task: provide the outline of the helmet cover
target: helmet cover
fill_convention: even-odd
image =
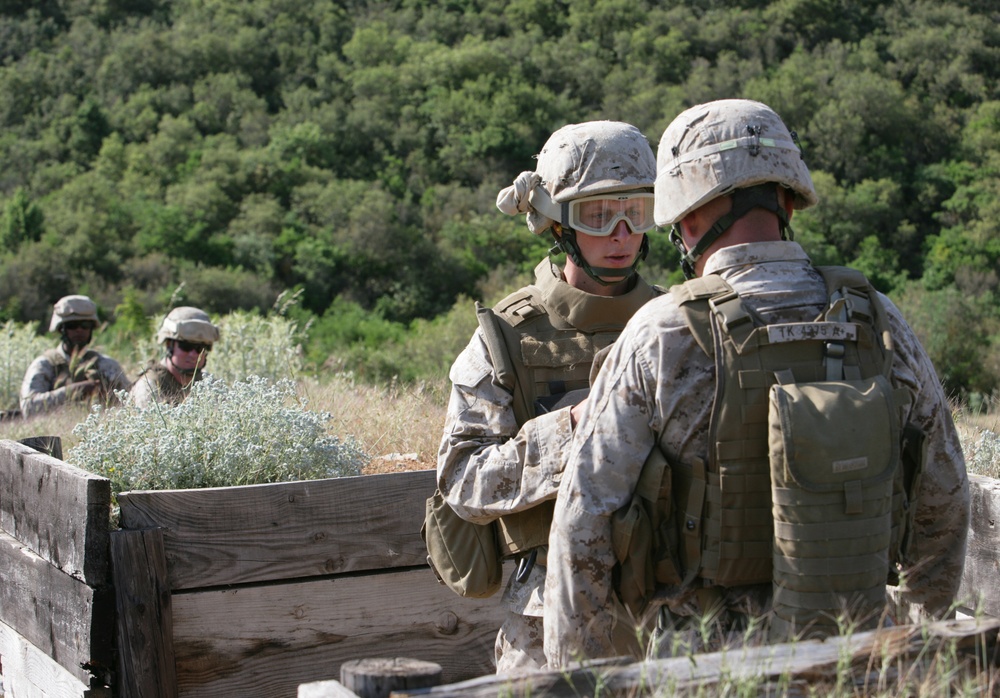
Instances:
[[[61,298],[55,303],[50,323],[49,332],[55,332],[60,331],[64,323],[74,321],[91,321],[96,328],[98,323],[97,306],[89,297],[82,295],[72,295]]]
[[[794,192],[794,209],[804,209],[817,203],[818,198],[797,142],[780,118],[771,108],[757,101],[731,99],[705,103],[688,109],[676,117],[663,133],[658,149],[655,191],[655,220],[658,226],[670,226],[681,220],[689,213],[715,198],[729,194],[735,190],[770,182],[779,184]]]
[[[211,323],[208,314],[198,308],[184,306],[175,308],[163,319],[156,338],[158,343],[163,343],[169,339],[174,340],[212,345],[220,339],[220,333],[218,327]]]
[[[538,155],[536,172],[522,172],[512,185],[499,193],[497,207],[507,214],[526,213],[528,228],[538,236],[551,227],[555,219],[538,209],[543,206],[551,214],[552,202],[558,204],[579,198],[614,192],[649,190],[654,186],[656,174],[656,160],[648,141],[634,125],[616,121],[593,121],[563,126],[551,135]]]

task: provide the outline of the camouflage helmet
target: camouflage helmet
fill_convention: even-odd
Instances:
[[[98,324],[97,306],[89,297],[82,295],[70,295],[61,298],[55,303],[49,329],[50,332],[60,332],[65,322],[78,321],[91,321],[95,328]]]
[[[752,100],[731,99],[715,101],[693,107],[679,114],[663,133],[658,149],[655,191],[655,221],[658,226],[670,226],[680,221],[689,213],[715,198],[729,194],[736,190],[771,182],[779,184],[794,192],[794,207],[799,210],[814,205],[818,199],[809,173],[796,140],[777,114],[768,106]]]
[[[173,309],[163,320],[157,334],[157,343],[163,343],[169,340],[175,340],[212,345],[220,339],[220,333],[218,327],[211,322],[208,314],[197,308],[184,306]]]
[[[648,141],[634,125],[615,121],[592,121],[564,126],[551,135],[539,153],[535,172],[522,172],[513,185],[500,192],[497,199],[497,208],[510,215],[526,213],[529,230],[540,236],[559,219],[560,204],[574,199],[606,193],[642,190],[651,191],[656,178],[656,160]]]

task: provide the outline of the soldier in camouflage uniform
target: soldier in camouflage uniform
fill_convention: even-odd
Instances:
[[[497,207],[508,215],[526,214],[528,228],[536,235],[551,233],[557,248],[568,254],[563,270],[546,258],[535,269],[536,283],[510,295],[492,310],[480,308],[481,327],[451,367],[452,391],[438,460],[437,479],[446,501],[464,519],[483,524],[499,520],[504,550],[517,556],[518,570],[505,587],[503,602],[508,612],[495,644],[497,672],[544,667],[542,620],[545,550],[552,501],[555,497],[572,431],[571,405],[585,394],[594,355],[615,339],[630,316],[658,292],[634,272],[649,246],[644,233],[652,229],[652,186],[655,176],[655,158],[645,137],[633,125],[604,121],[564,126],[551,136],[538,156],[536,172],[524,172],[498,196]],[[506,348],[490,344],[481,321],[484,312],[497,321],[496,327],[507,340]],[[503,377],[498,353],[508,355],[517,378],[512,387]],[[518,539],[518,516],[529,521],[519,529],[527,538]]]
[[[580,416],[557,500],[549,543],[545,614],[545,652],[550,667],[616,654],[611,642],[612,569],[616,562],[611,537],[611,515],[631,499],[646,455],[656,443],[675,470],[708,460],[710,425],[716,381],[714,361],[695,342],[675,296],[669,293],[640,308],[610,351]],[[723,100],[693,107],[679,115],[665,131],[659,145],[655,203],[656,224],[674,227],[671,237],[680,247],[687,276],[721,275],[747,305],[769,323],[812,322],[830,301],[823,280],[799,245],[789,239],[791,212],[817,203],[816,193],[794,138],[770,107],[746,100]],[[927,452],[900,597],[920,616],[939,617],[948,612],[960,583],[969,519],[969,489],[962,452],[945,395],[929,358],[896,307],[882,295],[895,348],[891,368],[892,385],[904,387],[910,401],[905,419],[918,425],[927,437]],[[669,587],[658,585],[653,609],[659,619],[659,656],[665,656],[705,614],[718,613],[719,642],[726,642],[725,631],[743,629],[752,617],[768,613],[772,584],[730,588],[708,587],[697,577]],[[761,186],[767,205],[747,202],[738,192]]]
[[[202,371],[206,363],[208,354],[220,337],[220,332],[204,311],[191,307],[179,307],[172,310],[163,320],[157,334],[157,342],[164,345],[165,357],[158,362],[153,363],[140,374],[131,391],[133,403],[140,408],[157,403],[176,405],[185,399],[192,385],[203,377]]]
[[[81,295],[71,295],[62,298],[55,304],[48,331],[61,333],[61,341],[58,347],[46,351],[31,363],[23,379],[20,396],[20,408],[24,417],[47,411],[69,402],[106,402],[117,399],[113,391],[129,389],[130,382],[119,363],[113,359],[87,347],[98,324],[97,306],[89,297]]]

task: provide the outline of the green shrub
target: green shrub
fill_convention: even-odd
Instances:
[[[32,360],[52,345],[51,340],[37,335],[33,326],[29,324],[20,324],[13,321],[7,321],[0,328],[0,410],[13,409],[18,406],[20,387],[24,376]]]
[[[255,312],[237,311],[212,320],[220,327],[220,340],[209,355],[204,372],[231,383],[252,376],[259,376],[274,381],[297,378],[301,371],[303,334],[294,320],[275,313],[263,316]],[[137,363],[143,367],[162,358],[164,350],[156,341],[153,333],[136,343],[132,352]],[[152,318],[151,327],[160,328],[165,313]]]
[[[294,320],[273,313],[265,316],[245,311],[236,311],[218,319],[221,337],[211,353],[206,366],[206,372],[230,382],[243,380],[250,376],[260,376],[274,381],[297,378],[302,368],[301,334]]]
[[[297,397],[292,381],[272,382],[254,375],[244,381],[231,384],[209,376],[195,385],[187,399],[177,406],[154,405],[144,409],[136,408],[128,398],[121,408],[96,409],[72,431],[81,439],[67,454],[67,461],[111,480],[114,493],[132,490],[217,487],[359,475],[368,458],[353,439],[328,435],[326,427],[332,415],[307,409],[305,400]]]

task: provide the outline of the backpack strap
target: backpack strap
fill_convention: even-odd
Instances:
[[[816,266],[823,278],[832,304],[826,318],[830,320],[865,323],[873,326],[883,349],[883,361],[882,374],[887,377],[891,375],[894,347],[887,315],[883,302],[864,274],[857,270],[846,267],[834,266]],[[831,313],[838,313],[841,317],[831,317]]]
[[[716,274],[689,280],[683,284],[671,287],[671,293],[684,315],[686,323],[696,342],[708,356],[714,356],[714,344],[711,319],[711,309],[707,300],[731,290],[729,284]]]

